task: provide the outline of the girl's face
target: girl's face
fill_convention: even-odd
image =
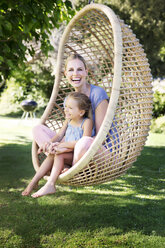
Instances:
[[[68,61],[65,73],[66,78],[67,78],[69,83],[75,88],[79,88],[80,87],[86,83],[86,77],[88,73],[87,69],[86,69],[84,64],[81,60],[77,59],[73,59],[73,60]]]
[[[68,97],[66,100],[64,112],[65,112],[65,115],[66,119],[77,120],[78,120],[85,114],[85,110],[81,110],[79,109],[77,101],[73,98],[72,97]]]

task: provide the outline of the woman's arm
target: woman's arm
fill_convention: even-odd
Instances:
[[[95,120],[96,132],[96,136],[98,132],[104,119],[108,106],[108,102],[107,100],[103,100],[97,107],[95,110]]]
[[[93,122],[91,119],[87,119],[84,121],[83,128],[83,136],[90,136],[90,138],[92,134]]]

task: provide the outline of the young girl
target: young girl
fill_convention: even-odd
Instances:
[[[91,103],[88,97],[84,94],[78,92],[74,92],[69,94],[67,98],[66,98],[64,110],[66,119],[62,127],[58,133],[51,139],[51,142],[43,144],[39,149],[38,152],[44,152],[49,153],[47,157],[44,161],[27,187],[22,193],[23,197],[29,195],[34,188],[42,177],[45,176],[48,171],[51,170],[52,162],[53,162],[52,170],[49,178],[46,184],[38,191],[32,195],[33,199],[44,195],[51,194],[55,193],[56,189],[55,188],[55,183],[59,175],[62,171],[64,167],[64,163],[66,164],[72,165],[73,157],[73,151],[75,146],[77,142],[81,137],[90,136],[92,135],[92,131],[93,123],[91,119],[90,120],[90,115]]]

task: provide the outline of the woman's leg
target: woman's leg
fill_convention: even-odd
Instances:
[[[32,131],[33,137],[34,141],[35,140],[39,147],[44,143],[50,141],[50,139],[54,137],[56,134],[56,132],[51,130],[51,129],[46,126],[42,124],[38,124],[40,125],[35,126]]]
[[[94,139],[94,138],[86,136],[83,136],[76,144],[74,150],[74,152],[73,165],[80,160],[80,159],[87,151],[92,143],[93,143]]]
[[[48,155],[39,168],[39,169],[34,176],[31,181],[26,188],[22,193],[23,196],[28,196],[37,184],[42,177],[46,175],[47,172],[51,170],[54,159],[54,155]]]
[[[47,182],[42,188],[32,195],[33,198],[35,198],[50,194],[54,194],[56,190],[55,185],[56,182],[61,172],[64,167],[64,163],[67,162],[67,164],[72,164],[73,157],[73,153],[61,153],[63,154],[55,155],[53,167],[49,178]]]

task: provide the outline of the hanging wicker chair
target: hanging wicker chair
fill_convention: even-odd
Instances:
[[[104,88],[110,99],[107,112],[101,127],[92,145],[83,157],[73,166],[66,172],[59,176],[58,183],[69,185],[91,185],[100,184],[115,179],[127,171],[136,160],[142,150],[148,135],[152,112],[153,97],[152,92],[152,78],[147,58],[142,47],[130,28],[120,20],[110,8],[104,5],[98,4],[90,4],[77,13],[67,26],[63,34],[59,47],[56,72],[55,82],[51,97],[47,107],[41,119],[41,123],[46,125],[53,130],[57,131],[61,128],[64,118],[63,102],[68,93],[74,90],[68,83],[64,76],[63,70],[66,58],[72,53],[77,53],[83,56],[88,65],[89,73],[88,81],[92,84],[94,84]],[[35,170],[37,171],[44,157],[44,153],[38,157],[37,152],[38,147],[33,141],[32,156]],[[104,143],[108,148],[100,153],[96,153]]]

